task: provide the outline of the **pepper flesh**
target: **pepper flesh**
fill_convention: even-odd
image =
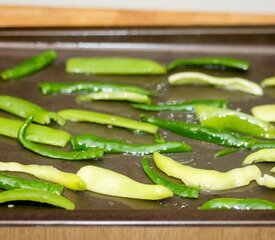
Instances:
[[[72,146],[75,151],[84,150],[90,149],[96,147],[104,148],[104,153],[129,153],[134,155],[141,154],[148,154],[152,153],[156,151],[165,153],[188,152],[192,151],[191,146],[181,142],[167,142],[163,143],[145,144],[131,144],[124,142],[120,141],[101,138],[90,134],[86,134],[84,135],[74,136],[71,140]]]
[[[228,101],[224,100],[216,100],[207,99],[203,100],[195,100],[180,102],[173,102],[161,103],[157,105],[143,104],[133,104],[132,106],[135,108],[144,110],[149,111],[193,111],[196,106],[201,104],[205,105],[218,106],[216,107],[226,108]]]
[[[223,130],[197,124],[188,123],[175,121],[164,120],[150,116],[143,115],[141,118],[143,121],[157,125],[157,126],[171,131],[177,134],[194,139],[213,143],[224,146],[232,147],[245,148],[249,149],[252,148],[256,141],[255,139],[243,136],[237,135],[229,131]]]
[[[25,139],[25,135],[27,128],[31,122],[32,120],[32,116],[30,116],[22,126],[19,130],[18,135],[18,139],[19,141],[25,148],[38,154],[47,157],[60,159],[71,160],[81,160],[98,158],[102,157],[103,153],[104,153],[103,149],[98,148],[94,148],[89,150],[73,152],[68,152],[52,149],[47,148],[43,146],[38,145]]]
[[[77,100],[83,102],[99,100],[107,100],[120,101],[124,101],[140,103],[145,103],[149,104],[151,101],[151,99],[146,95],[137,93],[129,92],[123,91],[125,92],[119,91],[115,91],[117,92],[99,92],[82,95],[78,97],[77,96]]]
[[[246,79],[236,77],[232,78],[216,77],[201,73],[197,72],[183,72],[179,73],[176,73],[172,75],[169,76],[168,80],[169,84],[174,85],[184,85],[188,84],[207,85],[212,85],[221,88],[229,90],[235,90],[251,94],[258,96],[262,96],[263,94],[263,90],[260,85],[254,82],[250,81]]]
[[[14,190],[3,191],[5,192],[0,192],[0,203],[3,203],[13,201],[31,201],[50,204],[55,206],[69,210],[74,210],[75,208],[75,204],[68,199],[62,196],[45,191],[41,190],[29,189],[12,189]]]
[[[160,175],[155,171],[153,169],[150,165],[150,159],[147,157],[145,157],[142,161],[142,167],[145,172],[151,180],[153,182],[156,184],[158,184],[163,185],[169,189],[176,195],[183,197],[192,198],[198,198],[199,194],[198,188],[190,187],[187,186],[183,184],[179,184],[171,181],[166,178],[165,178]]]
[[[275,177],[272,176],[267,174],[262,175],[264,176],[257,178],[259,179],[256,179],[257,184],[261,186],[264,186],[268,188],[275,188]]]
[[[250,64],[248,61],[237,59],[221,57],[204,57],[202,58],[195,58],[181,59],[177,59],[169,63],[166,68],[168,72],[169,71],[173,70],[179,67],[186,66],[201,66],[212,69],[213,67],[214,69],[219,68],[223,69],[227,68],[246,71],[250,68]]]
[[[51,182],[57,183],[66,187],[67,188],[74,190],[82,191],[86,189],[86,183],[79,177],[75,174],[67,172],[61,171],[60,170],[49,165],[34,165],[36,164],[29,165],[25,165],[15,162],[0,162],[0,171],[10,171],[27,173],[36,176],[37,178],[45,180]]]
[[[273,77],[269,77],[265,79],[262,81],[261,82],[261,86],[264,87],[271,87],[275,86],[275,76],[271,76]]]
[[[140,87],[133,85],[114,83],[89,82],[44,82],[39,84],[39,87],[44,95],[53,94],[60,94],[58,93],[65,94],[77,93],[102,92],[106,92],[106,93],[118,91],[125,91],[130,92],[137,93],[150,96],[155,94],[155,93],[145,88]]]
[[[63,125],[65,124],[65,120],[55,112],[50,112],[47,110],[33,103],[23,99],[11,96],[1,95],[0,96],[0,109],[8,112],[20,117],[25,118],[29,117],[30,115],[34,115],[33,121],[42,124],[49,124],[53,118],[59,125]]]
[[[226,130],[238,132],[257,137],[269,139],[275,139],[275,127],[269,123],[265,121],[256,118],[250,115],[240,112],[229,109],[223,109],[211,106],[201,105],[195,107],[195,111],[200,122],[203,125],[219,129],[224,129]]]
[[[201,206],[197,209],[204,210],[271,210],[275,209],[275,203],[266,200],[254,198],[248,199],[249,198],[244,199],[232,198],[216,198],[210,200],[206,202]]]
[[[116,172],[106,169],[94,166],[89,165],[81,168],[76,174],[85,181],[87,185],[87,190],[107,195],[130,198],[149,200],[158,200],[170,197],[174,194],[169,190],[169,189],[161,185],[144,184],[136,181],[126,176]]]
[[[240,168],[236,168],[225,172],[221,172],[214,170],[210,170],[195,168],[185,165],[181,164],[170,158],[159,153],[155,152],[153,158],[154,156],[154,161],[157,167],[168,175],[183,180],[181,181],[190,187],[197,187],[202,190],[208,190],[212,191],[217,190],[225,190],[240,187],[247,185],[252,181],[256,179],[261,176],[261,171],[257,166],[253,165],[248,166]]]
[[[38,180],[32,180],[14,176],[7,175],[2,173],[0,173],[0,188],[3,189],[7,190],[16,189],[35,189],[44,191],[48,191],[55,194],[60,195],[61,195],[63,190],[63,186],[58,184],[53,184],[51,183]]]
[[[32,122],[32,125],[31,123],[26,131],[26,139],[29,141],[56,146],[62,147],[66,146],[66,145],[71,138],[71,136],[68,132],[61,130],[56,129],[45,126],[34,124]],[[6,136],[14,138],[17,138],[18,132],[20,128],[23,124],[24,122],[17,120],[9,119],[0,117],[0,134]]]
[[[29,59],[28,59],[14,67],[3,71],[2,73],[1,71],[1,77],[4,81],[5,80],[17,79],[25,76],[30,75],[44,68],[54,62],[57,57],[57,55],[55,51],[51,50],[47,50],[40,54]]]
[[[83,110],[73,109],[66,109],[58,112],[64,119],[72,121],[80,121],[93,122],[101,124],[105,124],[120,127],[147,132],[149,133],[156,134],[158,129],[158,127],[152,124],[144,123],[140,122],[127,118],[96,112]]]
[[[116,74],[123,75],[143,75],[147,74],[151,75],[160,74],[166,74],[166,69],[162,65],[152,60],[146,59],[135,58],[119,57],[90,57],[86,58],[71,58],[67,60],[66,65],[66,72],[69,73],[92,74],[103,75],[112,75]]]

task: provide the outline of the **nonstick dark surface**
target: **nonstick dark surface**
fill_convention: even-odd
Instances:
[[[212,56],[234,57],[251,61],[251,68],[247,73],[229,70],[197,69],[187,68],[174,71],[199,71],[218,76],[239,76],[258,82],[267,77],[275,75],[275,28],[271,27],[229,28],[196,28],[144,28],[90,29],[10,29],[0,30],[0,70],[4,69],[15,65],[25,59],[41,52],[46,49],[55,49],[58,54],[58,59],[53,65],[33,75],[18,80],[0,82],[0,93],[24,98],[53,111],[69,108],[87,109],[131,118],[139,120],[139,116],[143,111],[133,109],[129,103],[115,102],[107,102],[77,103],[75,99],[76,95],[55,95],[43,96],[38,88],[38,83],[52,81],[66,82],[83,81],[92,81],[133,84],[159,91],[159,95],[153,98],[154,103],[170,100],[213,99],[229,99],[230,107],[249,113],[252,106],[259,104],[274,103],[275,89],[265,89],[264,96],[260,97],[238,92],[228,91],[211,87],[181,86],[167,86],[167,75],[157,76],[93,76],[71,75],[65,73],[65,62],[67,58],[79,56],[120,56],[150,58],[165,64],[174,59],[180,58]],[[197,225],[274,224],[275,218],[273,211],[200,211],[196,208],[207,200],[216,197],[260,198],[275,201],[275,192],[252,183],[248,186],[227,191],[211,192],[202,192],[197,200],[174,197],[160,201],[146,201],[113,197],[87,192],[76,192],[65,190],[64,195],[76,203],[76,211],[68,211],[31,203],[14,203],[14,208],[9,208],[8,204],[0,205],[0,224],[27,224],[118,225],[122,224],[137,225]],[[114,170],[144,183],[151,183],[140,166],[142,156],[116,155],[106,155],[100,160],[79,161],[75,162],[59,160],[54,160],[39,156],[21,147],[17,140],[0,136],[0,146],[1,161],[14,161],[26,164],[43,164],[52,165],[64,171],[75,172],[81,167],[90,164]],[[187,139],[164,130],[159,130],[160,134],[168,140],[179,141],[183,140],[193,146],[193,153],[168,154],[174,159],[195,167],[225,171],[241,166],[242,159],[250,152],[242,151],[215,159],[213,154],[223,148],[213,144]],[[99,136],[136,143],[153,143],[153,137],[149,135],[135,135],[128,130],[94,124],[68,122],[63,128],[53,123],[52,127],[64,129],[73,135],[87,133],[91,133]],[[195,115],[179,112],[147,113],[164,118],[186,121],[195,121]],[[267,173],[273,164],[258,164],[263,173]],[[1,111],[0,116],[14,117]],[[24,173],[18,175],[30,177]]]

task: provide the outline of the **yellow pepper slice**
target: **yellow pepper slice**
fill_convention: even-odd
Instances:
[[[170,158],[156,152],[154,154],[154,161],[157,167],[168,175],[182,180],[187,186],[192,187],[198,187],[202,190],[225,190],[239,187],[247,185],[252,181],[255,180],[261,176],[261,171],[257,166],[253,165],[240,168],[236,168],[225,172],[221,172],[214,170],[210,170],[195,168],[185,165],[181,164]]]
[[[244,160],[242,163],[242,165],[247,165],[255,163],[264,162],[275,162],[275,149],[271,148],[269,149],[262,149],[253,153],[249,154]]]
[[[269,122],[275,122],[275,104],[268,104],[264,105],[254,106],[251,110],[252,114],[259,119]]]

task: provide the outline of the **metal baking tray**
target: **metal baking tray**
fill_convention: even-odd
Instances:
[[[223,90],[210,87],[179,86],[173,87],[167,85],[167,75],[159,76],[92,76],[70,75],[65,73],[65,60],[70,57],[81,56],[122,56],[148,58],[167,63],[177,58],[212,56],[223,56],[251,60],[251,68],[247,73],[225,70],[196,69],[210,74],[222,76],[239,76],[258,82],[267,77],[275,75],[275,27],[191,27],[159,28],[97,28],[75,29],[1,29],[0,34],[0,65],[2,70],[46,49],[55,49],[58,54],[58,59],[53,65],[36,74],[16,81],[0,82],[0,93],[25,98],[53,111],[68,108],[77,108],[103,112],[138,119],[142,111],[133,109],[129,103],[111,102],[76,103],[74,95],[62,95],[42,96],[37,86],[39,82],[52,81],[68,82],[73,81],[93,81],[134,84],[152,89],[161,88],[158,96],[153,99],[155,103],[170,100],[184,100],[210,98],[228,99],[231,107],[249,113],[251,107],[257,104],[273,103],[275,98],[275,88],[265,89],[263,98],[243,93]],[[275,201],[275,192],[252,183],[248,186],[228,191],[202,192],[197,200],[176,197],[160,201],[145,201],[106,196],[89,192],[76,192],[65,190],[64,195],[76,203],[76,211],[67,211],[48,206],[35,205],[31,203],[16,203],[12,209],[6,204],[0,206],[0,225],[7,225],[195,225],[275,225],[275,215],[273,211],[200,211],[196,208],[207,200],[216,197],[255,197]],[[105,155],[102,159],[76,162],[49,159],[35,154],[22,148],[16,140],[0,136],[0,151],[1,161],[16,161],[27,164],[49,164],[65,171],[75,172],[84,165],[92,164],[114,170],[142,182],[151,183],[140,167],[142,156],[112,155]],[[172,158],[192,166],[223,171],[240,166],[243,159],[249,152],[243,151],[214,159],[214,152],[223,148],[213,144],[187,139],[164,130],[159,132],[169,140],[183,140],[193,146],[194,153],[170,154]],[[62,128],[73,134],[78,134],[90,132],[99,136],[119,139],[137,143],[154,141],[151,135],[138,136],[127,130],[85,123],[68,123]],[[169,113],[148,113],[165,118],[183,120],[189,117],[186,113]],[[258,164],[264,173],[273,166],[269,164]],[[6,113],[0,112],[0,116],[13,117]],[[55,123],[51,127],[60,128]]]

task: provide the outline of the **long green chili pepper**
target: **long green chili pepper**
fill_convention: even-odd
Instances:
[[[44,95],[51,94],[63,94],[80,93],[101,92],[107,92],[105,93],[120,91],[125,91],[130,92],[137,93],[150,96],[155,94],[155,93],[145,88],[140,87],[133,85],[114,83],[91,82],[44,82],[39,84],[39,87]]]
[[[44,68],[54,62],[54,61],[57,57],[57,56],[56,52],[52,50],[48,50],[38,55],[26,60],[18,65],[12,68],[5,70],[1,72],[1,77],[4,81],[5,80],[17,79],[25,76],[30,75]]]
[[[158,105],[142,104],[133,104],[132,106],[135,108],[144,110],[149,111],[193,111],[196,105],[207,105],[225,108],[227,107],[228,101],[226,100],[218,100],[206,99],[204,100],[195,100],[180,102],[173,102],[159,103]]]
[[[150,133],[155,134],[157,133],[158,127],[152,124],[145,123],[122,117],[96,112],[84,110],[72,109],[66,109],[58,112],[64,119],[72,121],[77,121],[94,122],[100,124],[104,124],[109,125],[126,128],[134,130],[142,131]]]
[[[195,111],[200,122],[203,125],[219,129],[222,129],[231,131],[238,132],[257,137],[269,139],[275,139],[275,127],[271,124],[267,122],[247,114],[229,109],[223,109],[211,106],[201,105],[197,105]]]
[[[136,155],[139,154],[149,154],[155,152],[169,153],[184,152],[188,152],[192,151],[191,146],[181,142],[167,142],[163,143],[145,144],[131,144],[124,142],[120,141],[101,138],[90,134],[83,135],[75,136],[71,139],[72,146],[75,151],[91,149],[97,147],[104,148],[104,153],[128,153]]]
[[[75,205],[73,202],[66,198],[53,193],[41,190],[29,189],[13,189],[15,190],[10,190],[2,192],[0,192],[0,203],[4,203],[12,201],[31,201],[49,204],[58,207],[63,208],[67,210],[73,210],[75,209]]]
[[[32,180],[14,176],[7,175],[2,173],[0,173],[0,188],[3,189],[7,190],[16,189],[35,189],[39,190],[48,191],[58,195],[61,195],[63,190],[63,186],[58,184],[53,184],[48,182],[37,180]]]
[[[168,189],[168,188],[162,185],[150,184],[145,184],[134,180],[126,176],[116,172],[104,168],[88,165],[81,168],[76,174],[85,181],[87,185],[87,190],[107,195],[122,197],[132,198],[136,199],[153,200],[158,200],[170,197],[174,194]]]
[[[166,187],[171,190],[174,194],[182,197],[193,198],[198,198],[199,194],[198,188],[192,187],[187,187],[187,186],[183,184],[179,184],[171,181],[166,178],[165,178],[160,175],[155,171],[153,169],[150,165],[150,159],[147,157],[145,157],[142,161],[142,167],[145,172],[151,180],[153,182],[156,184],[164,185]]]
[[[184,66],[201,66],[212,69],[214,68],[225,69],[227,68],[245,71],[249,70],[250,64],[248,61],[238,59],[221,57],[203,57],[201,58],[193,58],[181,59],[177,59],[169,63],[166,68],[168,72],[169,71],[173,70],[176,68]]]
[[[217,151],[214,155],[215,158],[221,157],[238,151],[241,149],[235,148],[230,148],[228,149],[223,149],[219,151]]]
[[[26,140],[31,141],[39,143],[62,147],[66,146],[71,137],[71,136],[68,132],[61,130],[56,129],[45,126],[35,124],[31,123],[33,124],[30,124],[26,132]],[[4,118],[0,117],[0,135],[9,136],[7,137],[17,138],[18,132],[20,128],[24,122],[22,121],[11,119]]]
[[[255,139],[243,136],[240,136],[229,131],[217,129],[211,127],[205,126],[198,124],[187,123],[183,122],[175,121],[164,120],[150,116],[144,115],[141,117],[142,121],[154,124],[160,127],[171,131],[177,134],[194,139],[213,143],[224,146],[232,147],[245,148],[249,149],[253,146],[256,141]]]
[[[168,175],[183,180],[181,181],[190,187],[197,187],[203,190],[211,191],[220,190],[224,190],[231,189],[248,185],[252,181],[257,179],[262,175],[260,170],[257,166],[253,165],[248,166],[239,168],[235,168],[230,170],[226,172],[222,172],[213,170],[194,168],[190,166],[182,164],[170,158],[159,153],[155,152],[153,156],[154,161],[157,167]]]
[[[42,124],[49,124],[53,118],[59,125],[63,125],[65,124],[65,120],[55,112],[50,112],[47,110],[33,103],[23,99],[11,96],[1,95],[0,96],[0,109],[8,112],[20,117],[25,118],[29,117],[30,115],[34,115],[34,117],[33,121]]]
[[[131,92],[121,91],[118,91],[114,92],[99,92],[91,93],[83,95],[77,97],[77,100],[83,102],[99,100],[105,100],[121,101],[125,101],[139,103],[144,103],[149,104],[151,101],[150,97],[147,96],[147,95]]]
[[[254,82],[250,81],[246,79],[235,77],[231,78],[219,77],[212,76],[205,74],[197,72],[182,72],[180,73],[176,73],[169,76],[168,80],[170,85],[186,85],[190,84],[203,85],[212,85],[221,88],[229,90],[235,90],[251,94],[258,96],[262,96],[263,94],[263,90],[260,85]]]
[[[18,139],[21,144],[26,148],[38,154],[46,157],[62,159],[71,160],[81,160],[98,158],[102,157],[103,153],[104,153],[103,149],[97,148],[89,149],[91,150],[72,152],[68,152],[52,149],[47,148],[26,140],[25,135],[27,129],[32,120],[32,116],[30,116],[22,126],[19,130],[18,135]]]
[[[87,58],[71,58],[67,60],[66,65],[66,72],[69,73],[92,74],[103,75],[117,74],[122,75],[137,75],[137,74],[141,75],[150,74],[148,75],[165,74],[167,69],[160,64],[152,60],[146,59],[135,58],[119,57],[89,57]]]
[[[73,190],[82,191],[86,189],[86,184],[80,177],[75,174],[67,172],[61,171],[60,170],[49,165],[39,165],[33,164],[29,165],[25,165],[15,162],[0,162],[0,171],[8,171],[21,172],[33,175],[40,179],[46,180],[47,181],[52,182],[65,186],[65,187]]]
[[[197,209],[204,210],[274,210],[275,208],[275,203],[266,200],[254,198],[239,199],[237,198],[215,198],[206,202]]]

